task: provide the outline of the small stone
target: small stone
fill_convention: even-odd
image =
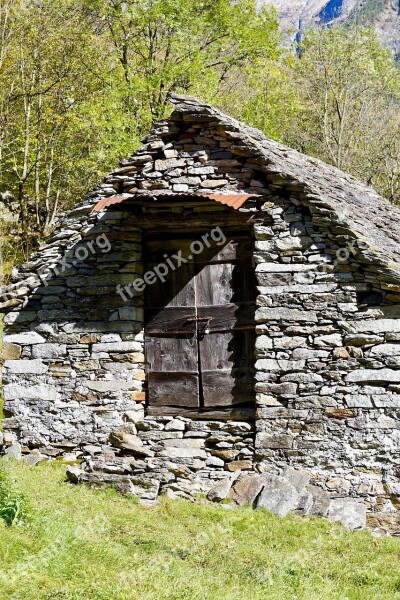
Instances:
[[[332,347],[334,348],[342,346],[342,338],[340,334],[331,334],[327,335],[319,336],[314,339],[314,343],[316,346],[323,347]]]
[[[288,434],[278,433],[269,433],[259,432],[256,437],[256,448],[285,449],[289,449],[293,447],[293,441],[292,437]]]
[[[350,487],[350,482],[345,479],[341,477],[332,477],[326,481],[326,488],[331,491],[340,492],[345,493],[349,491]]]
[[[20,346],[15,344],[4,344],[4,345],[1,351],[1,355],[4,360],[17,360],[20,358],[21,354],[22,351]]]
[[[175,465],[170,465],[168,468],[169,471],[174,474],[177,478],[190,479],[192,478],[192,474],[189,468],[184,465],[177,465],[173,464]]]
[[[187,192],[189,190],[189,186],[186,184],[174,184],[172,187],[174,192],[181,193]]]
[[[238,460],[240,461],[235,461],[226,463],[224,469],[230,472],[243,471],[251,470],[252,468],[252,461],[250,460]]]
[[[35,359],[33,360],[21,360],[7,360],[4,364],[4,368],[11,374],[31,374],[38,375],[46,373],[48,370],[48,366],[43,363],[42,360]]]
[[[364,353],[362,349],[355,346],[346,346],[346,349],[349,354],[350,357],[352,358],[356,358],[358,359],[363,358],[364,354]]]
[[[83,471],[79,468],[75,466],[69,466],[66,470],[67,479],[72,483],[76,484],[80,483],[83,475],[84,477],[84,471]]]
[[[225,463],[224,460],[215,456],[209,456],[206,461],[206,465],[210,467],[218,467],[216,468],[224,467]]]
[[[352,395],[345,395],[345,402],[349,408],[372,408],[373,406],[370,397],[366,395],[356,394]]]
[[[48,359],[61,357],[65,355],[67,350],[65,344],[46,343],[42,344],[34,345],[32,352],[32,357],[37,359],[43,358]]]
[[[325,491],[318,487],[309,484],[306,488],[306,492],[311,493],[313,499],[312,506],[308,514],[322,516],[326,516],[330,505],[330,497]]]
[[[345,419],[357,416],[357,411],[349,408],[327,408],[325,412],[328,418],[339,419]]]
[[[380,369],[360,369],[350,372],[346,377],[346,381],[355,383],[360,382],[387,382],[396,383],[400,382],[400,371],[386,368]]]
[[[165,160],[156,160],[154,166],[156,171],[163,171],[179,167],[185,167],[186,165],[186,161],[182,159],[173,158],[169,158]]]
[[[352,335],[346,335],[345,340],[346,345],[355,346],[370,346],[378,343],[381,341],[381,337],[377,335],[357,334]]]
[[[344,347],[340,347],[342,348],[335,348],[333,351],[333,357],[336,359],[341,359],[346,360],[350,358],[350,354],[346,348]]]
[[[23,458],[24,462],[28,463],[32,468],[34,466],[49,459],[47,457],[36,450],[35,450]]]
[[[143,457],[150,457],[155,454],[147,448],[143,446],[143,442],[138,436],[123,432],[119,431],[117,432],[112,432],[109,439],[110,443],[115,446],[115,447],[128,452],[134,456]]]
[[[222,459],[225,461],[230,461],[234,460],[239,453],[239,450],[212,450],[211,452],[213,455]]]
[[[30,345],[37,344],[41,344],[46,341],[44,337],[35,332],[25,332],[23,333],[13,334],[9,335],[5,335],[3,339],[4,343],[9,344]]]
[[[213,180],[210,179],[206,179],[200,184],[202,188],[206,188],[211,189],[223,187],[223,186],[227,185],[228,181],[224,179],[218,180],[217,179]]]
[[[126,412],[125,416],[128,422],[135,423],[136,423],[143,420],[145,416],[145,413],[143,405],[138,405],[138,406],[131,410]]]
[[[178,419],[172,419],[172,420],[168,422],[165,426],[165,431],[185,431],[186,425],[185,427],[185,423],[182,420]]]
[[[311,511],[313,504],[313,496],[310,492],[304,491],[303,492],[300,496],[299,501],[295,509],[296,513],[302,516],[304,516],[308,515]]]
[[[89,444],[90,445],[87,445],[83,446],[83,450],[93,456],[97,454],[101,454],[102,450],[100,446],[97,446]]]
[[[302,493],[308,483],[310,479],[311,475],[305,471],[288,466],[282,473],[282,477],[288,480],[289,483],[300,493]]]
[[[86,334],[88,335],[83,335],[80,339],[80,343],[83,344],[90,344],[97,343],[98,341],[98,336],[94,334]]]

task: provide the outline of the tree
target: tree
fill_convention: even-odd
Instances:
[[[399,190],[400,120],[399,116],[400,96],[400,73],[389,50],[382,49],[373,30],[357,27],[336,26],[329,29],[319,29],[308,32],[300,44],[298,57],[292,65],[291,76],[296,94],[297,113],[285,133],[286,141],[304,152],[318,157],[350,173],[369,184],[373,185],[384,195],[394,202],[400,201]]]
[[[184,0],[87,0],[86,7],[94,16],[98,32],[103,22],[103,32],[107,34],[113,46],[122,71],[125,85],[127,110],[135,108],[135,116],[146,130],[152,120],[164,116],[167,110],[167,97],[170,92],[180,92],[196,94],[207,100],[214,100],[225,82],[233,71],[245,68],[259,59],[270,58],[279,54],[278,45],[279,40],[277,15],[275,11],[264,7],[257,9],[257,0],[243,0],[236,2],[229,0],[201,0],[195,3]]]
[[[14,232],[24,259],[28,256],[32,248],[52,231],[59,212],[81,197],[88,185],[94,184],[99,175],[119,153],[118,143],[111,149],[115,123],[120,127],[120,118],[113,119],[114,95],[111,83],[98,75],[101,66],[108,75],[108,51],[91,31],[73,0],[31,0],[19,5],[0,5],[5,42],[2,46],[0,69],[1,92],[0,101],[1,134],[0,139],[1,166],[0,173],[0,191],[7,209],[19,213]],[[122,139],[118,129],[115,139]]]
[[[256,10],[256,0],[203,0],[195,4],[182,0],[22,0],[0,0],[0,202],[6,213],[18,215],[12,222],[13,245],[25,259],[34,247],[51,232],[59,213],[80,198],[102,173],[135,148],[153,120],[163,116],[169,111],[167,96],[171,90],[200,94],[204,99],[215,100],[226,83],[239,69],[248,70],[254,62],[273,58],[279,54],[277,17],[274,11]]]

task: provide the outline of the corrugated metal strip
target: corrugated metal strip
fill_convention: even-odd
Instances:
[[[98,212],[99,212],[106,208],[115,204],[118,204],[123,202],[127,200],[133,196],[119,195],[115,195],[117,196],[113,196],[106,198],[105,198],[98,202],[93,209],[93,211]]]
[[[191,193],[177,193],[170,191],[161,191],[158,193],[142,193],[135,195],[117,195],[103,199],[97,203],[93,209],[93,211],[99,212],[110,206],[122,203],[133,198],[148,197],[160,198],[167,197],[182,197],[191,198],[195,197],[211,199],[225,205],[230,206],[235,209],[240,208],[249,198],[256,197],[260,197],[255,194],[238,193],[234,194],[208,194],[199,192]]]

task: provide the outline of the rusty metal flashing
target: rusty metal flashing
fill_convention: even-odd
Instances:
[[[121,194],[102,199],[93,207],[93,212],[99,212],[113,205],[123,203],[129,200],[133,200],[143,198],[152,198],[155,200],[158,198],[170,198],[174,197],[191,199],[196,198],[213,200],[220,203],[231,207],[237,210],[242,207],[249,198],[259,198],[260,196],[256,194],[239,193],[223,194],[216,194],[196,192],[176,192],[164,190],[158,190],[160,191],[146,192],[140,192],[133,194]]]

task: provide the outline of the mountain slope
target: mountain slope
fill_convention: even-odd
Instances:
[[[264,3],[271,4],[277,8],[280,14],[283,31],[288,31],[294,37],[311,25],[328,25],[356,20],[363,25],[374,25],[379,38],[383,44],[391,48],[395,54],[399,55],[400,51],[400,0],[268,0]]]

